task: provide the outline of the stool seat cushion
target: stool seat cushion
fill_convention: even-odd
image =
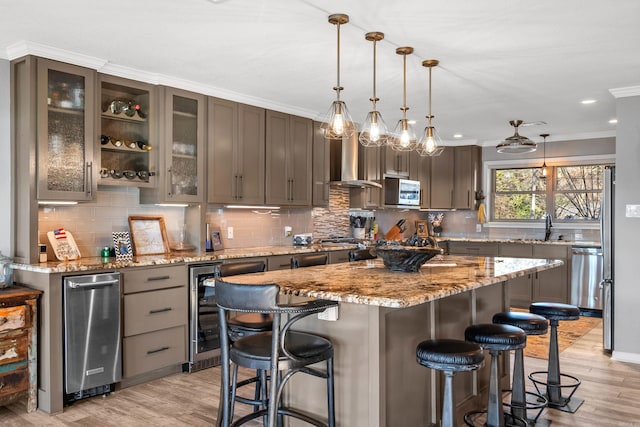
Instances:
[[[526,347],[526,335],[524,331],[517,327],[508,325],[496,324],[477,324],[467,327],[465,331],[465,339],[478,344],[482,347],[491,350],[513,350]]]
[[[416,355],[418,363],[429,368],[441,370],[461,371],[478,369],[482,364],[484,360],[484,354],[481,347],[476,344],[460,340],[452,339],[435,339],[421,342],[416,349]]]
[[[548,322],[545,317],[530,313],[522,312],[503,312],[497,313],[493,316],[492,322],[498,324],[504,324],[517,327],[523,330],[528,335],[541,335],[547,333],[548,327]]]
[[[530,305],[530,312],[539,315],[543,316],[548,319],[555,320],[579,320],[580,311],[578,307],[568,304],[545,302],[537,302]]]

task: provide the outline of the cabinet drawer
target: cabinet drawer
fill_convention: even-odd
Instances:
[[[187,358],[186,344],[187,336],[187,330],[185,325],[180,327],[172,328],[155,332],[124,338],[123,343],[124,365],[124,376],[129,377],[165,367],[186,362]]]
[[[0,374],[0,398],[12,395],[16,393],[28,390],[29,382],[29,378],[27,366],[26,365],[8,372],[4,372]]]
[[[14,337],[6,337],[0,338],[0,365],[4,365],[28,359],[28,334],[25,332],[24,334]]]
[[[125,295],[124,300],[124,336],[130,336],[148,332],[187,324],[188,320],[187,308],[188,292],[187,287],[175,288],[157,291]]]
[[[268,258],[268,271],[288,269],[292,268],[291,267],[291,255],[276,255]]]
[[[20,306],[16,306],[10,307],[0,308],[0,332],[10,330],[23,328],[30,325],[27,324],[27,307],[25,304]]]
[[[188,278],[187,268],[183,265],[177,266],[159,267],[144,269],[124,269],[122,272],[124,294],[181,286],[186,286]]]
[[[332,251],[328,252],[329,256],[329,262],[330,264],[347,262],[349,261],[349,250],[340,250],[338,251]]]

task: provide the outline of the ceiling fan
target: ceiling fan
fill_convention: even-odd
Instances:
[[[515,128],[514,135],[507,138],[496,147],[498,153],[519,154],[532,152],[536,150],[536,143],[524,136],[519,135],[518,130],[519,126],[523,125],[523,120],[512,120],[508,123]],[[544,122],[532,122],[531,127],[535,123],[540,124],[544,124]]]

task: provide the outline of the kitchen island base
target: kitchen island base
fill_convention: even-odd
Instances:
[[[463,339],[465,327],[475,323],[490,323],[494,313],[508,310],[508,287],[502,282],[419,305],[403,308],[392,308],[360,304],[340,303],[338,320],[324,322],[317,319],[306,319],[300,323],[300,328],[330,338],[335,347],[336,403],[337,426],[359,427],[424,426],[436,423],[440,416],[442,380],[438,373],[420,366],[416,360],[416,347],[422,340],[436,338],[452,338]],[[486,404],[490,365],[486,364],[479,371],[461,372],[454,379],[456,412],[459,420],[469,410],[481,408]],[[323,414],[327,411],[322,404],[326,390],[323,381],[294,376],[288,388],[287,399],[291,404],[316,414]],[[500,358],[502,388],[509,388],[508,356]],[[300,425],[292,420],[291,426]]]

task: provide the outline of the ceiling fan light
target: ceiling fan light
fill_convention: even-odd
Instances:
[[[381,115],[379,112],[374,110],[368,113],[360,132],[359,141],[363,146],[381,146],[387,144],[389,139],[388,128]]]

